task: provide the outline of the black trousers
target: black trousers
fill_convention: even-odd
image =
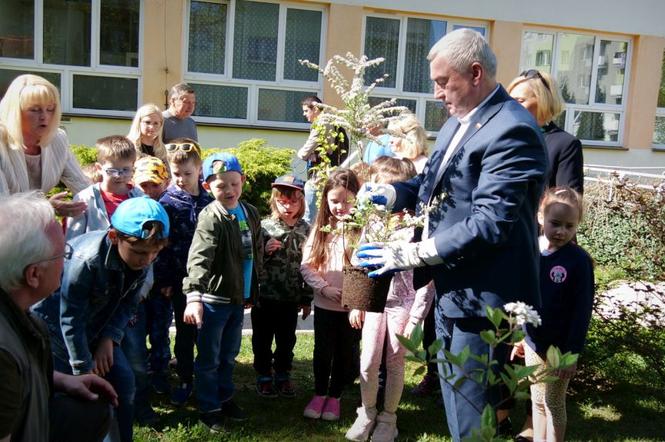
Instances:
[[[50,442],[91,442],[102,441],[108,432],[111,421],[111,406],[106,400],[102,399],[91,401],[72,397],[65,394],[56,393],[50,401],[49,407],[50,415]]]
[[[254,368],[259,376],[271,376],[273,367],[276,374],[277,379],[286,379],[291,370],[294,355],[293,350],[296,343],[296,333],[299,305],[294,302],[283,302],[266,299],[262,299],[251,309],[252,329],[252,348],[254,356]],[[275,342],[275,352],[272,351],[273,338]]]
[[[352,371],[354,366],[353,355],[354,346],[358,345],[361,335],[361,331],[352,328],[349,322],[347,312],[338,312],[315,307],[314,322],[314,332],[315,338],[313,362],[315,381],[315,391],[316,395],[339,398],[346,383],[353,376]]]
[[[435,308],[433,302],[425,319],[423,323],[423,348],[427,351],[430,345],[437,339],[436,332],[434,313]],[[427,366],[427,375],[438,375],[438,367],[437,363],[429,363]],[[437,358],[437,355],[427,355],[430,357]]]
[[[197,337],[197,329],[195,325],[185,323],[183,318],[186,305],[186,298],[182,291],[182,287],[173,287],[172,301],[174,313],[176,329],[176,334],[174,348],[174,354],[177,360],[176,372],[177,372],[180,382],[191,384],[193,379],[194,348]]]

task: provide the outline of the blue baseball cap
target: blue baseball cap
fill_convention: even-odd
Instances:
[[[271,187],[287,187],[302,191],[304,190],[305,181],[296,177],[292,175],[284,175],[275,179],[275,180],[271,185]]]
[[[220,152],[208,156],[203,163],[202,168],[203,178],[205,182],[211,176],[230,171],[234,171],[243,174],[242,168],[236,156],[225,152]]]
[[[111,224],[113,228],[122,233],[129,236],[145,239],[149,234],[149,230],[144,227],[147,222],[160,222],[163,226],[162,234],[160,238],[167,238],[169,234],[170,224],[168,216],[161,204],[146,196],[141,196],[128,199],[122,202],[115,210],[111,218]]]

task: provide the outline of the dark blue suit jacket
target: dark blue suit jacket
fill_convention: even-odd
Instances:
[[[415,278],[417,287],[433,277],[444,315],[453,318],[485,316],[485,306],[499,307],[508,302],[523,301],[535,307],[540,306],[536,214],[547,168],[547,157],[541,132],[531,115],[500,87],[473,116],[468,129],[443,170],[439,173],[442,158],[459,125],[457,118],[449,118],[438,135],[433,153],[422,174],[407,182],[396,184],[397,198],[395,210],[418,208],[420,202],[427,203],[432,196],[440,195],[444,198],[429,214],[429,237],[435,238],[436,248],[444,264],[416,269]]]

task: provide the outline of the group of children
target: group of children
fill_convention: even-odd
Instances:
[[[341,303],[343,267],[350,263],[352,238],[361,233],[353,229],[334,229],[344,223],[362,183],[352,170],[340,168],[331,173],[324,184],[319,210],[311,228],[305,220],[304,181],[288,174],[274,181],[270,198],[271,216],[262,220],[256,208],[241,199],[245,176],[237,157],[227,153],[214,153],[202,161],[199,145],[190,139],[178,139],[165,145],[167,163],[156,157],[137,152],[136,146],[123,136],[98,139],[95,173],[102,179],[74,196],[88,206],[82,215],[65,220],[66,237],[71,248],[58,292],[33,308],[49,326],[56,369],[71,374],[96,373],[107,378],[118,391],[117,428],[121,441],[131,441],[133,420],[148,423],[157,418],[149,403],[150,388],[161,393],[169,392],[169,327],[174,314],[176,327],[174,351],[178,384],[170,393],[173,405],[184,405],[195,389],[201,421],[214,431],[222,430],[225,419],[244,420],[247,414],[234,402],[233,370],[241,343],[244,309],[251,307],[256,392],[263,397],[293,397],[297,391],[290,377],[299,312],[306,319],[314,303],[314,395],[303,412],[310,419],[337,420],[340,416],[342,390],[359,374],[362,404],[346,437],[350,440],[392,441],[397,437],[396,413],[404,383],[404,352],[395,335],[408,335],[426,316],[435,293],[432,285],[414,291],[409,271],[393,276],[384,313],[349,312]],[[571,241],[582,213],[581,198],[569,189],[548,190],[541,211],[549,272],[543,273],[543,324],[547,329],[525,344],[527,360],[541,363],[544,343],[579,352],[588,326],[593,288],[593,276],[588,256]],[[369,168],[369,180],[384,183],[408,180],[417,173],[410,160],[380,157]],[[377,404],[379,371],[384,360],[386,376],[383,404]],[[548,394],[537,404],[546,416],[552,415]],[[565,397],[565,385],[557,385],[558,391]],[[358,343],[362,338],[362,352],[358,360]],[[146,347],[146,336],[150,337],[150,352]],[[555,428],[562,420],[555,414]],[[397,232],[408,238],[411,232]]]

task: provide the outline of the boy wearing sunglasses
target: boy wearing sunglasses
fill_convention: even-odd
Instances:
[[[144,195],[141,190],[133,186],[130,182],[134,173],[134,163],[136,159],[136,151],[133,144],[126,137],[117,135],[101,138],[96,142],[97,158],[94,170],[102,177],[102,181],[91,185],[74,196],[73,201],[84,201],[87,205],[86,210],[78,216],[66,219],[66,239],[69,240],[89,231],[108,229],[111,217],[119,204],[128,199]]]
[[[175,317],[176,333],[174,351],[177,362],[176,371],[179,379],[178,386],[172,391],[171,402],[178,406],[183,405],[191,395],[193,388],[193,375],[194,347],[197,335],[196,326],[184,322],[183,317],[187,299],[182,290],[182,282],[187,273],[186,268],[188,254],[201,210],[214,200],[202,186],[200,177],[202,161],[198,144],[191,139],[179,138],[166,145],[169,166],[173,176],[173,182],[159,200],[166,211],[172,227],[169,244],[160,255],[155,264],[155,290],[165,297],[171,300]]]
[[[131,198],[118,205],[111,218],[111,227],[107,230],[88,232],[73,239],[70,243],[74,251],[73,255],[65,261],[61,287],[58,291],[34,307],[33,311],[46,322],[50,336],[55,370],[74,375],[93,373],[105,377],[113,386],[118,394],[119,405],[116,412],[121,441],[131,441],[135,390],[135,379],[129,360],[121,345],[127,329],[127,325],[136,310],[151,264],[167,241],[170,226],[167,214],[159,203],[146,197]]]

